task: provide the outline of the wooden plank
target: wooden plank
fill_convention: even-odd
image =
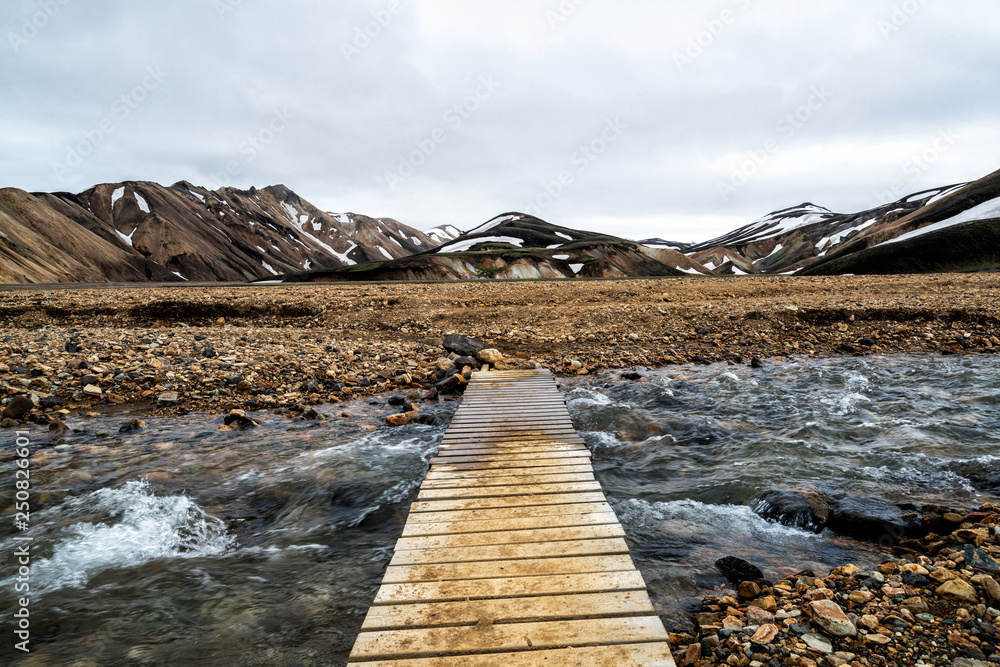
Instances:
[[[483,486],[467,488],[446,488],[422,489],[419,493],[417,499],[421,501],[467,498],[500,497],[506,496],[585,492],[601,492],[601,485],[596,481],[564,483],[538,484],[529,485],[521,484],[514,486]]]
[[[568,516],[574,514],[599,514],[613,511],[606,501],[570,504],[473,510],[442,511],[411,514],[408,518],[406,526],[415,525],[459,521],[498,521],[531,517]]]
[[[452,601],[569,594],[567,593],[594,593],[646,589],[640,574],[636,570],[623,572],[571,574],[531,577],[520,577],[458,581],[393,584],[382,586],[376,595],[375,604],[394,604],[416,602]]]
[[[625,540],[621,538],[608,538],[593,540],[581,540],[546,543],[528,543],[466,547],[459,550],[454,548],[403,550],[395,551],[390,566],[442,563],[491,561],[576,556],[592,556],[622,554],[629,554]]]
[[[403,538],[424,535],[430,535],[519,530],[607,524],[618,523],[614,512],[590,512],[560,515],[513,517],[498,519],[467,520],[463,521],[444,521],[414,524],[407,523],[402,534]]]
[[[621,644],[669,640],[661,623],[656,616],[502,624],[483,624],[485,626],[406,629],[383,632],[362,632],[358,637],[352,659],[403,656],[413,657],[480,652],[559,648],[600,644]]]
[[[463,463],[474,463],[520,461],[534,462],[543,460],[591,458],[590,450],[584,449],[574,451],[546,451],[535,453],[516,453],[463,455],[448,455],[429,458],[430,465],[442,464],[451,465]]]
[[[482,619],[492,619],[493,623],[525,622],[623,615],[649,615],[655,612],[646,594],[633,591],[619,592],[490,600],[374,606],[369,611],[362,626],[362,631],[370,631],[422,627],[476,625]]]
[[[588,539],[617,538],[626,536],[620,524],[604,524],[598,525],[491,532],[465,533],[446,535],[408,537],[397,540],[396,550],[454,548],[536,542],[574,541]]]
[[[458,472],[442,471],[436,468],[429,470],[426,480],[441,480],[460,479],[465,480],[482,479],[499,476],[511,476],[547,474],[593,473],[589,459],[585,464],[548,467],[543,471],[533,470],[529,468],[509,470],[462,471]]]
[[[441,657],[365,662],[351,662],[348,667],[498,667],[600,667],[676,667],[670,653],[669,644],[658,642],[607,646],[575,647],[547,650],[534,650],[511,653],[489,653],[451,657]]]
[[[542,444],[531,446],[515,445],[508,446],[488,446],[477,445],[473,446],[453,445],[443,445],[439,447],[438,456],[467,455],[477,455],[493,453],[537,453],[557,451],[574,451],[578,452],[589,451],[586,446],[579,444]]]
[[[464,478],[437,480],[425,480],[420,488],[424,489],[465,488],[481,486],[507,486],[521,484],[528,484],[526,485],[593,481],[595,478],[592,472],[585,472],[581,473],[513,476],[465,479]]]
[[[410,511],[414,513],[511,507],[557,505],[606,501],[603,492],[580,492],[578,493],[530,495],[508,496],[493,498],[482,498],[447,500],[418,501],[411,504]]]
[[[541,468],[571,465],[590,464],[590,456],[584,457],[553,459],[526,460],[514,460],[494,462],[462,463],[437,463],[433,469],[441,472],[448,471],[468,471],[491,470],[500,470],[522,468]]]
[[[489,560],[483,561],[438,563],[388,566],[382,584],[432,581],[466,580],[495,578],[625,571],[635,570],[631,558],[626,554],[610,555],[551,557],[532,559]]]

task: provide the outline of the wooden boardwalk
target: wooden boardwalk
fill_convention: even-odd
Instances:
[[[394,667],[515,667],[545,665],[590,667],[643,665],[673,667],[666,631],[651,605],[643,580],[629,556],[623,530],[593,475],[589,451],[574,429],[562,395],[548,370],[475,373],[424,481],[376,597],[352,651],[350,665]]]

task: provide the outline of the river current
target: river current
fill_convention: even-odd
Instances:
[[[28,428],[36,455],[32,460],[31,654],[15,651],[9,630],[0,647],[0,665],[344,665],[444,427],[371,428],[390,411],[382,398],[377,406],[364,401],[321,407],[319,411],[354,416],[309,423],[260,413],[264,425],[251,431],[219,431],[220,417],[196,413],[179,418],[147,418],[148,429],[119,435],[130,413],[69,422],[74,429],[56,448],[42,426]],[[762,369],[721,365],[641,370],[645,383],[610,374],[561,380],[575,424],[593,452],[596,474],[626,531],[632,552],[668,629],[681,627],[696,598],[726,587],[713,561],[729,554],[749,560],[775,578],[786,568],[826,571],[848,562],[871,567],[882,556],[873,546],[824,532],[816,534],[767,522],[751,512],[755,499],[767,490],[809,487],[830,494],[866,495],[887,500],[969,507],[997,499],[995,484],[1000,452],[1000,357],[886,357],[768,361]],[[9,460],[0,471],[1,548],[0,603],[7,629],[15,600],[14,467]],[[15,444],[12,430],[0,433],[5,451]],[[445,403],[438,409],[449,414],[458,403]]]

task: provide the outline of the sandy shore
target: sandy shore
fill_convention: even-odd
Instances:
[[[501,366],[540,365],[564,374],[686,363],[747,363],[753,358],[902,353],[970,354],[1000,351],[1000,276],[993,274],[925,276],[631,280],[627,281],[493,282],[431,284],[214,286],[7,289],[0,300],[0,394],[6,398],[31,391],[44,406],[83,411],[105,405],[154,405],[163,392],[178,392],[176,410],[266,408],[327,402],[387,390],[409,390],[413,396],[432,385],[438,361],[448,353],[439,345],[448,333],[476,336],[508,357]]]

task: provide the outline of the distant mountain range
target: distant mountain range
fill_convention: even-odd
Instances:
[[[1000,170],[978,181],[928,190],[859,213],[840,214],[810,203],[778,211],[722,236],[702,243],[678,243],[655,238],[638,241],[561,227],[522,213],[506,213],[464,233],[449,224],[422,232],[392,219],[323,212],[282,185],[244,191],[231,188],[210,191],[183,181],[167,187],[147,182],[104,183],[81,193],[29,193],[15,189],[0,189],[0,283],[177,281],[198,282],[284,280],[288,282],[550,278],[703,275],[819,275],[1000,270]]]

